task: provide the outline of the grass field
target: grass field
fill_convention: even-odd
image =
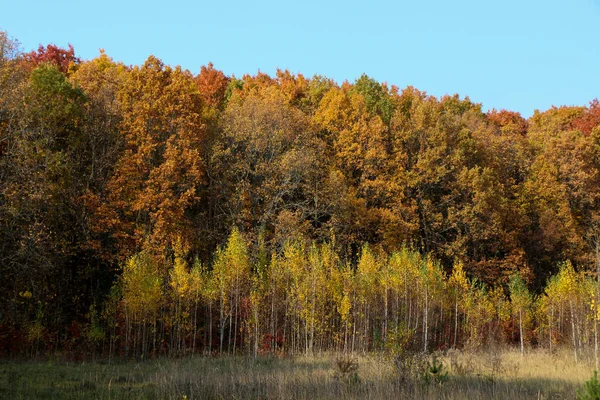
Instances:
[[[0,362],[0,399],[263,399],[408,399],[412,398],[441,399],[574,399],[578,388],[592,376],[593,369],[589,362],[574,363],[568,353],[551,354],[543,351],[533,351],[524,357],[515,351],[489,352],[467,354],[458,352],[439,356],[448,375],[445,379],[424,375],[400,366],[396,360],[388,356],[379,355],[361,356],[346,364],[334,355],[288,358],[261,357],[255,360],[241,357],[165,359],[136,363],[103,364],[99,363]],[[424,359],[409,361],[414,365],[426,365]]]

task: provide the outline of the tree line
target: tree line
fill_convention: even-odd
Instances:
[[[554,107],[527,118],[508,110],[482,112],[481,105],[456,95],[437,98],[411,87],[400,89],[365,76],[340,84],[322,76],[308,77],[279,70],[274,77],[264,74],[227,76],[210,64],[196,73],[166,65],[152,55],[141,66],[126,66],[102,52],[92,60],[80,60],[72,47],[43,46],[26,54],[6,32],[0,32],[0,351],[6,355],[41,351],[91,349],[105,354],[144,357],[154,354],[269,352],[368,351],[407,345],[427,350],[443,347],[479,346],[490,340],[545,346],[569,345],[577,358],[597,343],[596,269],[600,262],[600,105]]]

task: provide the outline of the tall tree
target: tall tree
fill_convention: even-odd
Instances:
[[[192,75],[178,67],[170,68],[152,55],[143,65],[132,70],[119,91],[118,96],[122,117],[120,129],[125,139],[125,150],[117,163],[115,170],[107,185],[107,200],[99,209],[99,222],[116,242],[118,257],[123,257],[140,248],[148,248],[159,255],[172,245],[177,237],[181,237],[185,247],[196,245],[192,225],[194,208],[199,198],[199,187],[203,181],[204,164],[201,157],[205,140],[201,101]]]
[[[10,136],[6,153],[2,155],[3,169],[3,183],[1,187],[2,221],[2,239],[3,277],[7,285],[2,292],[9,296],[16,296],[19,291],[26,290],[46,309],[45,318],[58,326],[69,320],[67,315],[76,315],[88,308],[79,300],[85,296],[85,286],[80,282],[86,271],[79,264],[78,255],[81,231],[81,227],[78,223],[82,207],[79,199],[82,193],[78,183],[81,178],[77,163],[78,154],[81,150],[81,139],[84,116],[83,105],[86,99],[81,90],[73,86],[54,65],[45,64],[34,69],[24,87],[20,107],[16,110],[17,122]]]
[[[294,215],[299,226],[310,220],[316,226],[327,210],[327,193],[322,189],[325,178],[322,142],[312,135],[308,119],[302,112],[285,104],[283,97],[275,87],[271,87],[260,93],[266,97],[262,99],[257,94],[250,95],[242,101],[230,102],[222,118],[222,135],[214,145],[211,162],[211,178],[220,189],[222,216],[226,226],[233,224],[241,227],[248,233],[258,228],[265,229],[269,239],[273,238],[278,221],[290,221],[290,216]]]

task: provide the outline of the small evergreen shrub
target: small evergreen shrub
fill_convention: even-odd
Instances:
[[[577,400],[600,400],[600,383],[598,380],[597,371],[594,371],[594,374],[590,380],[586,381],[581,389],[577,391]]]

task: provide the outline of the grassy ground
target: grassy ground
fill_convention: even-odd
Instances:
[[[428,379],[401,366],[391,357],[376,355],[358,357],[358,366],[350,366],[347,373],[342,372],[337,362],[339,358],[333,355],[281,359],[265,357],[254,360],[240,357],[167,359],[137,363],[104,364],[98,363],[0,362],[0,399],[279,399],[392,399],[399,398],[448,399],[575,399],[576,390],[591,377],[593,368],[586,362],[574,363],[567,353],[552,354],[542,351],[532,351],[524,357],[514,351],[488,352],[473,354],[456,353],[439,356],[449,374],[442,384],[430,375]]]

